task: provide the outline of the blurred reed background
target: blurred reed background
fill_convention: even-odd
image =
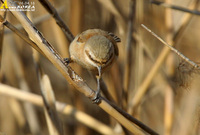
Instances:
[[[92,28],[97,28],[109,31],[120,37],[122,42],[118,44],[119,50],[119,56],[117,61],[113,65],[110,71],[104,73],[103,78],[109,91],[117,106],[123,109],[159,134],[168,135],[195,135],[200,134],[200,117],[199,98],[200,94],[199,71],[190,65],[173,52],[166,47],[158,40],[140,26],[144,24],[166,41],[177,49],[186,56],[198,64],[200,55],[200,40],[199,35],[200,23],[200,16],[154,4],[149,0],[64,0],[48,0],[57,10],[61,17],[75,36],[82,31]],[[76,135],[121,134],[132,134],[124,128],[114,119],[87,98],[68,83],[56,68],[43,56],[33,49],[23,40],[7,28],[1,23],[0,30],[0,56],[1,64],[0,77],[1,81],[0,88],[0,135],[32,135],[57,134]],[[45,9],[39,1],[31,0],[28,2],[34,2],[36,10],[32,12],[25,12],[35,26],[63,57],[69,57],[68,48],[70,43],[51,15]],[[55,113],[55,107],[54,102],[59,100],[59,113],[53,114],[60,128],[59,132],[50,131],[55,128],[49,119],[47,114],[49,110],[45,109],[39,96],[42,95],[51,101],[45,105],[53,107],[52,113]],[[160,0],[158,1],[189,9],[194,11],[199,9],[199,0]],[[96,81],[90,73],[76,64],[69,64],[80,75],[91,88],[96,89]],[[5,18],[25,34],[25,32],[14,16],[8,11]],[[38,79],[38,68],[37,63],[45,75]],[[16,92],[25,91],[37,95],[24,95]],[[62,106],[67,106],[66,112],[62,112]],[[0,11],[1,17],[5,13]]]

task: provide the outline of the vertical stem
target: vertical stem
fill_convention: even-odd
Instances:
[[[132,35],[133,35],[134,28],[135,10],[136,0],[131,0],[130,2],[129,13],[128,28],[127,33],[128,31],[127,37],[127,41],[125,53],[126,54],[125,59],[125,71],[124,75],[123,90],[123,107],[126,107],[127,105],[127,101],[128,97],[127,97],[130,81],[131,65],[132,60],[131,59],[131,55],[132,51],[131,46],[134,40]]]
[[[2,22],[0,25],[0,83],[2,81],[2,77],[3,77],[1,68],[2,60],[2,53],[3,45],[4,31],[4,26]],[[6,12],[4,11],[0,11],[0,17],[1,15],[4,20],[6,16]]]
[[[173,95],[173,90],[171,88],[167,88],[166,91],[165,96],[165,100],[164,117],[164,134],[166,135],[170,135],[171,133],[173,118],[173,106],[174,102]],[[165,23],[167,31],[166,38],[166,42],[170,44],[173,44],[173,33],[172,14],[172,10],[170,8],[166,8],[168,9],[165,9]],[[167,65],[167,69],[173,68],[174,61],[174,57],[173,56],[171,57],[167,57],[168,60],[169,58]],[[168,70],[169,72],[168,71],[169,76],[173,75],[173,70]],[[167,0],[164,2],[168,3],[171,3],[171,0]],[[168,54],[171,55],[172,55],[172,53]]]

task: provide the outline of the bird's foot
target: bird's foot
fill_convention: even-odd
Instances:
[[[72,58],[64,58],[63,60],[65,65],[68,66],[69,64],[69,62],[70,64],[72,60],[70,59]]]
[[[95,94],[94,98],[92,98],[92,102],[95,104],[99,104],[101,102],[101,98],[100,93],[96,91]]]

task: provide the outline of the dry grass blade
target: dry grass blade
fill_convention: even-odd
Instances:
[[[83,79],[76,74],[69,66],[67,68],[66,66],[63,62],[61,57],[59,55],[52,47],[42,35],[30,21],[23,13],[24,12],[12,11],[11,10],[12,13],[20,22],[29,35],[32,40],[33,38],[33,40],[44,53],[47,57],[62,74],[66,79],[70,83],[78,90],[86,96],[90,98],[94,97],[95,96],[95,92],[90,88],[88,86],[83,80]],[[117,120],[125,127],[130,131],[133,133],[138,134],[144,134],[143,132],[138,129],[135,125],[123,116],[116,110],[107,102],[105,100],[101,100],[101,103],[98,104],[100,107],[110,115],[114,117]],[[8,5],[11,6],[15,6],[13,2],[10,0],[8,0]]]
[[[141,26],[147,30],[149,32],[161,42],[168,47],[179,56],[189,64],[193,67],[199,69],[200,69],[200,67],[194,62],[187,57],[185,56],[171,45],[170,45],[157,35],[148,28],[143,24]]]
[[[192,13],[190,14],[200,15],[200,11],[194,10],[192,10],[185,8],[177,6],[162,2],[158,1],[156,1],[152,0],[151,3],[154,4],[159,5],[164,7],[173,9],[178,10],[183,12]]]
[[[47,122],[50,135],[64,135],[64,134],[61,121],[59,119],[57,112],[55,102],[56,104],[56,102],[53,90],[52,89],[49,78],[47,75],[43,75],[42,78],[41,82],[40,86],[41,84],[42,95],[44,103],[45,107],[44,105],[45,114]]]
[[[48,0],[39,0],[41,4],[45,7],[48,12],[53,16],[56,21],[56,22],[61,28],[64,32],[69,42],[72,42],[74,38],[73,34],[71,32],[67,26],[61,18],[56,10],[51,4]]]
[[[70,115],[74,116],[77,120],[78,121],[95,130],[102,134],[115,134],[113,130],[109,127],[97,120],[88,115],[83,112],[80,111],[76,109],[70,105],[56,101],[56,107],[57,111],[65,115]],[[0,84],[0,95],[4,95],[12,97],[25,102],[29,102],[32,104],[43,108],[44,104],[42,97],[38,95],[27,92],[22,91],[16,88],[12,87],[9,86],[4,84]],[[98,126],[98,127],[96,126],[97,124]],[[100,130],[103,129],[105,130]]]

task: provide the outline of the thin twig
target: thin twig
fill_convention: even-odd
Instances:
[[[162,6],[167,8],[171,8],[177,10],[189,13],[197,15],[200,15],[200,11],[195,10],[191,10],[183,7],[177,6],[170,4],[158,1],[156,1],[152,0],[151,3],[154,4]]]
[[[39,0],[39,1],[51,15],[52,15],[56,22],[61,28],[65,34],[69,42],[72,42],[74,38],[73,34],[71,32],[67,26],[61,18],[56,10],[51,4],[48,0]]]
[[[171,45],[170,45],[167,43],[160,37],[153,32],[143,24],[140,25],[144,28],[155,37],[161,42],[168,47],[179,56],[184,60],[189,63],[189,64],[195,68],[200,69],[200,67],[194,62],[187,57],[185,56]]]

